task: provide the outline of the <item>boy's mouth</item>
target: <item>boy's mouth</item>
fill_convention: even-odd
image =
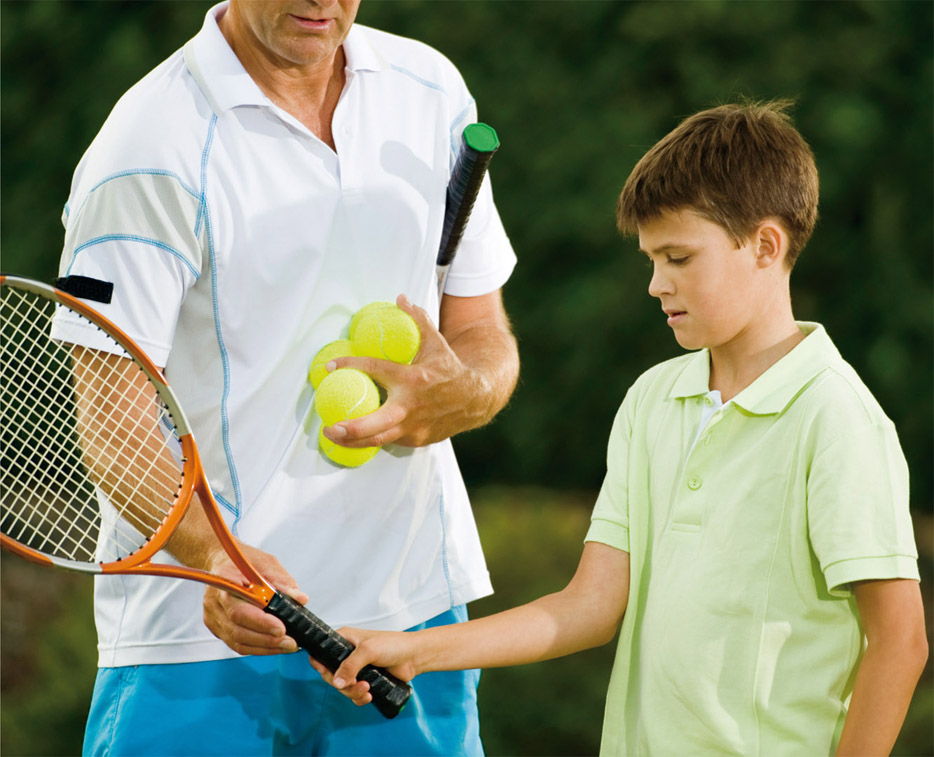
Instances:
[[[662,310],[668,317],[667,322],[669,326],[677,325],[686,315],[686,311],[667,308]]]

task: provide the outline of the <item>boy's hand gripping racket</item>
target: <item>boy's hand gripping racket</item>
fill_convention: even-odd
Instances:
[[[451,175],[447,190],[445,213],[441,241],[436,262],[439,298],[443,293],[446,277],[449,270],[490,162],[500,143],[494,128],[482,123],[476,123],[466,126],[462,134],[463,143]]]
[[[207,482],[191,431],[177,400],[161,372],[125,333],[79,300],[55,288],[21,278],[0,275],[0,543],[2,547],[37,563],[97,574],[144,574],[197,580],[239,596],[282,620],[290,637],[333,672],[355,647],[304,607],[272,587],[246,559],[225,524]],[[174,534],[196,493],[220,544],[246,579],[243,585],[202,570],[150,561]],[[369,682],[375,707],[389,719],[397,715],[411,695],[411,687],[384,670],[369,666],[358,678]],[[95,347],[80,347],[56,339],[52,318],[82,332],[82,341]]]

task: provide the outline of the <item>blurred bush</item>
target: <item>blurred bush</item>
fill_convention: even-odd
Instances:
[[[618,239],[613,218],[616,195],[639,156],[688,113],[741,96],[797,98],[796,122],[815,150],[822,179],[821,221],[792,278],[797,317],[822,322],[896,423],[914,476],[913,507],[932,510],[934,351],[932,336],[932,38],[934,4],[911,2],[782,3],[684,2],[448,2],[363,0],[358,21],[429,42],[449,56],[462,71],[478,102],[480,117],[497,127],[503,144],[492,169],[497,202],[521,262],[505,291],[523,357],[522,381],[513,401],[491,428],[459,437],[456,448],[471,483],[538,483],[571,488],[592,487],[602,478],[606,440],[614,413],[628,385],[649,365],[680,352],[647,290],[648,274],[632,242]],[[121,93],[198,31],[208,2],[62,2],[0,3],[0,137],[3,269],[48,279],[54,276],[63,236],[59,222],[74,166]]]

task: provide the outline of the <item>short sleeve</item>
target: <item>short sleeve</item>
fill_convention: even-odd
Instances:
[[[495,291],[503,286],[509,278],[516,264],[517,259],[494,202],[490,173],[484,179],[459,246],[457,254],[449,270],[445,285],[445,292],[454,296],[478,296]],[[472,103],[456,116],[451,128],[452,140],[452,165],[461,144],[463,128],[477,121],[476,109]]]
[[[94,307],[123,330],[141,346],[156,364],[165,366],[171,346],[180,307],[188,289],[198,278],[201,271],[204,222],[200,198],[175,177],[156,173],[126,173],[101,181],[65,218],[66,234],[60,269],[61,275],[81,275],[114,283],[113,300],[110,304],[93,303]],[[53,335],[62,340],[94,347],[77,321],[58,315],[53,326]]]
[[[852,581],[901,578],[918,580],[917,554],[908,503],[908,468],[893,426],[889,421],[865,426],[838,439],[817,455],[812,463],[807,485],[807,506],[810,540],[831,594],[848,596]]]
[[[607,452],[607,472],[592,514],[591,525],[584,540],[599,542],[626,552],[630,552],[629,525],[629,468],[632,425],[629,415],[630,397],[628,394],[615,418],[610,435]]]

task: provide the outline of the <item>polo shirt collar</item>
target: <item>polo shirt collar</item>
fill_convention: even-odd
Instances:
[[[188,68],[216,112],[224,111],[243,105],[270,106],[270,101],[246,71],[219,29],[218,20],[227,9],[228,3],[223,2],[214,6],[207,12],[203,26],[197,35],[185,45],[184,56]],[[351,29],[343,45],[346,59],[345,70],[351,73],[367,70],[381,70],[388,68],[388,64],[371,44],[364,33],[355,24]]]
[[[806,335],[803,340],[741,392],[734,397],[732,402],[753,415],[767,415],[780,413],[786,408],[813,377],[833,363],[841,359],[839,353],[822,326],[816,323],[798,322],[798,326]],[[709,390],[709,351],[705,349],[695,353],[676,381],[669,395],[672,399],[706,395]]]

